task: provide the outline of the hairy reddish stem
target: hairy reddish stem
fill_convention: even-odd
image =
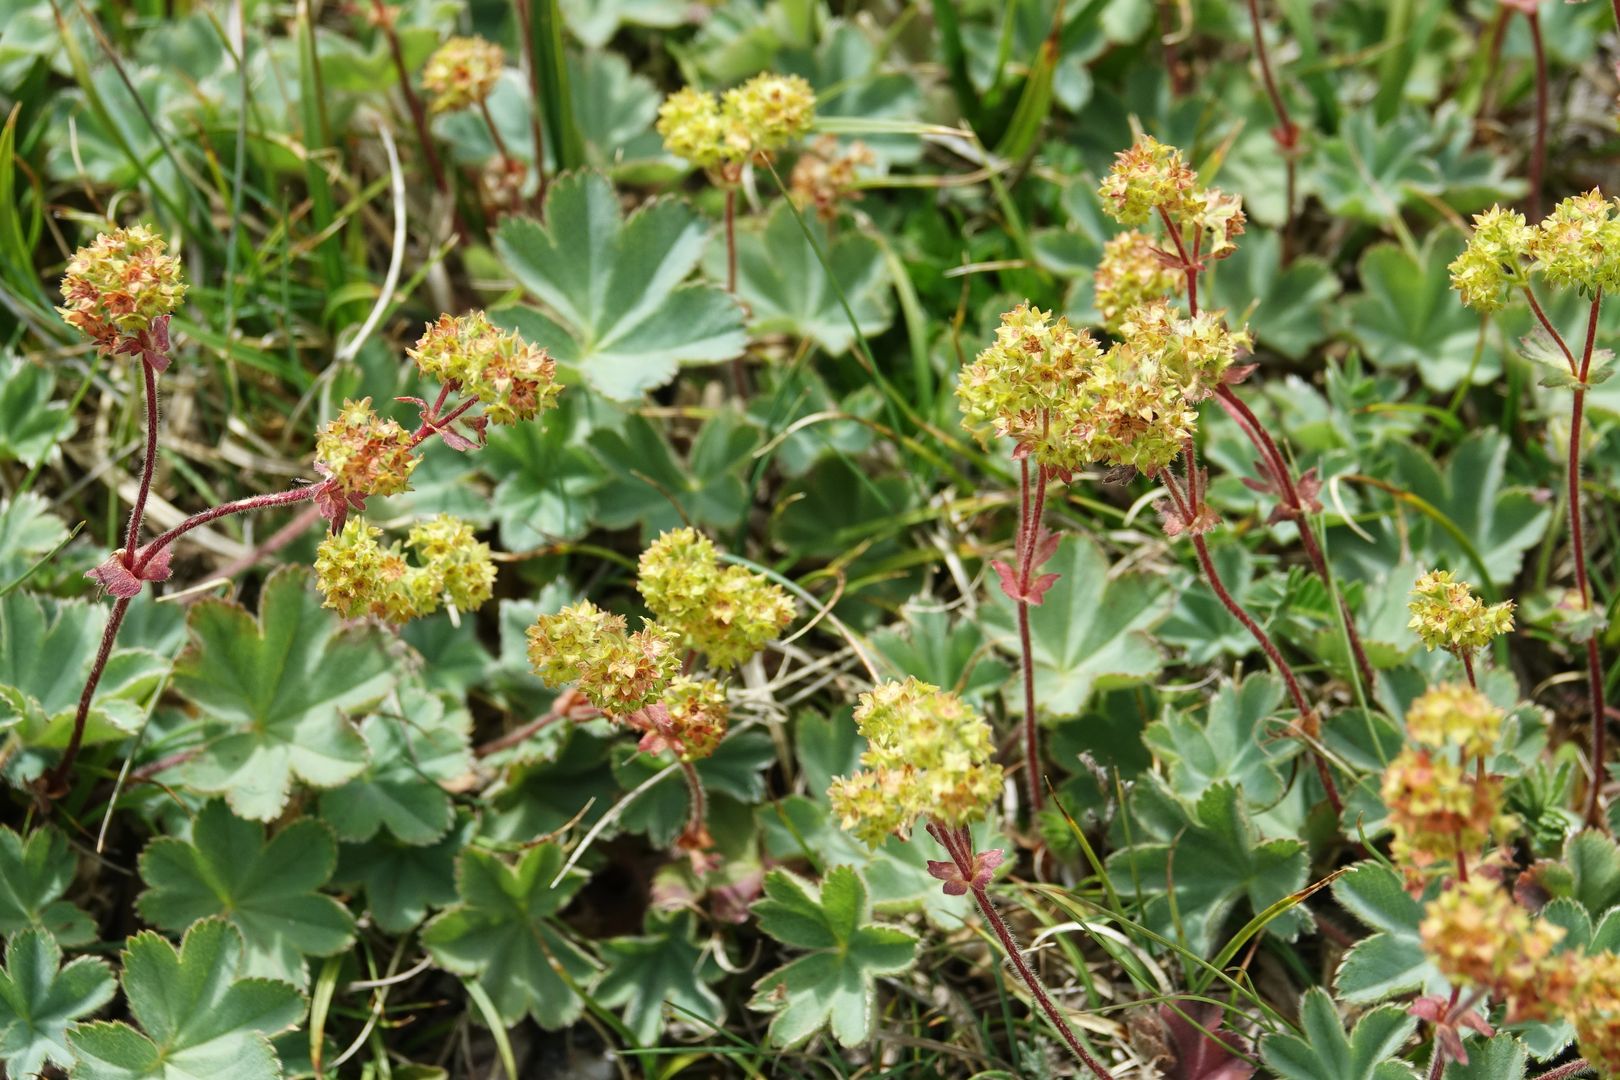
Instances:
[[[138,493],[132,508],[127,530],[123,561],[127,567],[131,565],[140,539],[141,528],[154,474],[158,447],[158,433],[159,415],[156,371],[151,363],[142,358],[141,365],[144,382],[146,437],[145,451]]]
[[[1018,598],[1016,605],[1019,634],[1024,711],[1021,727],[1026,776],[1026,789],[1032,816],[1044,808],[1045,798],[1041,782],[1039,729],[1037,720],[1033,654],[1028,601]],[[1016,533],[1019,592],[1027,595],[1035,550],[1038,545],[1047,484],[1045,469],[1037,465],[1037,477],[1032,500],[1028,458],[1021,462],[1021,519]]]
[[[43,778],[39,791],[47,798],[57,798],[67,793],[67,782],[80,749],[89,710],[130,602],[129,598],[119,598],[115,602],[107,620],[96,656],[79,700],[69,741],[57,766]]]
[[[1216,391],[1216,400],[1238,425],[1259,452],[1263,463],[1281,489],[1284,503],[1293,514],[1303,547],[1314,571],[1325,586],[1330,583],[1330,575],[1325,556],[1308,521],[1305,507],[1287,461],[1276,444],[1252,410],[1228,385],[1222,384]],[[1354,618],[1344,597],[1340,594],[1339,603],[1354,660],[1363,682],[1370,690],[1376,686],[1375,674],[1356,626]]]
[[[1533,1080],[1570,1080],[1587,1072],[1595,1071],[1592,1065],[1582,1058],[1537,1075]],[[1620,0],[1616,0],[1617,7],[1620,7]]]
[[[1477,681],[1471,651],[1464,649],[1458,653],[1463,665],[1466,677],[1470,687],[1477,689]]]
[[[1586,386],[1594,353],[1595,340],[1603,296],[1600,290],[1595,296],[1590,307],[1586,337],[1578,374],[1580,384],[1574,390],[1568,456],[1568,500],[1575,575],[1584,613],[1592,609],[1591,589],[1585,552],[1580,473],[1581,444]],[[1588,825],[1598,826],[1601,822],[1602,791],[1607,779],[1606,744],[1606,725],[1603,676],[1596,631],[1592,629],[1585,641],[1592,716],[1592,755],[1594,776],[1586,814]]]
[[[506,143],[498,129],[488,107],[487,99],[479,101],[479,109],[496,148],[501,157],[504,164],[509,171],[513,170],[516,164],[515,160],[510,153]]]
[[[1070,1051],[1098,1080],[1113,1080],[1112,1074],[1088,1052],[1049,996],[1040,980],[1029,965],[1013,934],[990,900],[985,886],[975,883],[978,871],[971,832],[967,826],[953,827],[936,822],[930,824],[928,831],[945,847],[963,880],[972,883],[969,888],[982,915],[995,934],[1015,971],[1029,989],[1037,1004],[1063,1038]]]
[[[1531,220],[1538,220],[1541,216],[1543,181],[1545,168],[1549,91],[1547,61],[1538,11],[1532,9],[1525,12],[1531,35],[1536,77],[1536,123],[1530,171],[1529,209]]]
[[[734,297],[736,293],[738,270],[738,257],[735,228],[737,192],[735,186],[727,185],[725,189],[723,223],[726,247],[726,292]],[[731,372],[734,389],[740,398],[746,400],[748,393],[747,371],[743,358],[740,354],[731,361]]]
[[[1257,0],[1247,0],[1254,42],[1255,52],[1265,89],[1278,123],[1274,136],[1283,153],[1286,168],[1285,209],[1282,243],[1284,264],[1290,261],[1296,187],[1296,163],[1294,150],[1297,144],[1298,132],[1276,83],[1264,37]]]
[[[229,515],[267,508],[294,504],[312,498],[320,488],[320,484],[311,484],[283,492],[252,497],[228,503],[194,514],[143,547],[136,565],[137,570],[143,569],[162,550],[187,533],[200,526]]]
[[[391,14],[382,0],[373,0],[375,21],[388,44],[392,58],[423,154],[433,175],[436,186],[441,193],[449,194],[448,181],[429,132],[424,107],[411,82],[410,73],[406,65],[401,44],[393,24]]]

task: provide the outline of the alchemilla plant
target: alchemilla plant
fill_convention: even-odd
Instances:
[[[1614,777],[1620,397],[1611,384],[1620,222],[1611,167],[1620,3],[1399,4],[818,2],[153,5],[21,0],[0,37],[0,786],[0,1076],[116,1080],[444,1077],[1093,1077],[1102,1080],[1556,1080],[1620,1077],[1620,807]]]

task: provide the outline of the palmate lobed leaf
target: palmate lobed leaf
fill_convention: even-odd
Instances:
[[[867,888],[852,866],[837,866],[826,874],[819,888],[786,870],[770,870],[764,881],[765,898],[752,905],[760,930],[786,945],[812,951],[767,974],[756,983],[750,1007],[775,1014],[768,1029],[772,1043],[786,1048],[801,1045],[826,1026],[841,1045],[856,1046],[870,1037],[875,1014],[876,978],[908,970],[914,961],[918,939],[906,930],[871,922]]]
[[[525,290],[547,308],[509,307],[495,314],[497,321],[547,349],[563,368],[572,370],[602,395],[627,402],[669,382],[682,364],[718,362],[740,354],[746,343],[739,306],[721,290],[705,284],[684,284],[701,257],[706,228],[692,210],[676,200],[654,200],[625,218],[614,190],[605,178],[593,173],[572,173],[555,180],[547,195],[544,224],[528,218],[508,217],[497,231],[495,245],[500,257]]]
[[[7,827],[0,827],[0,934],[9,935],[31,927],[47,929],[57,942],[64,945],[82,945],[95,940],[96,930],[88,914],[71,902],[60,899],[73,882],[77,869],[77,860],[63,834],[51,828],[33,830],[24,837]]]
[[[1078,713],[1095,690],[1140,684],[1160,670],[1163,661],[1148,631],[1167,615],[1174,600],[1162,579],[1135,572],[1110,577],[1107,558],[1091,539],[1077,535],[1067,539],[1044,569],[1061,575],[1040,606],[1029,609],[1038,703],[1050,716]],[[1018,648],[1015,605],[995,589],[982,617],[1001,648],[1016,655]]]
[[[641,1046],[654,1046],[665,1027],[665,1014],[677,1022],[721,1024],[725,1015],[724,1004],[707,985],[724,974],[711,952],[694,940],[695,921],[690,911],[664,915],[649,911],[642,935],[612,938],[601,943],[600,952],[608,969],[593,991],[594,1000],[611,1008],[622,1008],[625,1023]]]
[[[184,768],[185,783],[199,792],[224,795],[232,810],[244,817],[269,822],[284,810],[295,779],[319,787],[333,787],[355,778],[367,767],[366,743],[342,713],[377,702],[395,682],[395,666],[377,633],[368,629],[340,629],[337,617],[324,609],[306,570],[285,567],[270,576],[263,589],[258,619],[236,604],[206,600],[194,606],[187,624],[193,642],[175,666],[174,687],[202,711],[205,746]]]
[[[63,967],[61,947],[47,930],[35,927],[18,932],[7,940],[5,969],[0,972],[0,1056],[8,1075],[20,1077],[42,1073],[48,1062],[65,1068],[73,1059],[65,1038],[69,1025],[100,1008],[114,996],[116,984],[110,967],[101,959],[80,956]]]
[[[228,1076],[235,1080],[280,1080],[282,1066],[267,1036],[293,1027],[304,1013],[304,998],[293,986],[279,980],[244,977],[244,946],[237,930],[220,918],[200,920],[188,928],[178,949],[155,933],[143,932],[130,937],[122,956],[122,984],[130,1011],[140,1029],[119,1021],[78,1024],[67,1037],[77,1061],[72,1075],[83,1080],[184,1080]]]
[[[1444,993],[1448,985],[1422,948],[1419,927],[1423,917],[1423,904],[1406,892],[1400,876],[1381,864],[1369,861],[1356,864],[1333,882],[1331,889],[1338,903],[1374,932],[1347,951],[1334,977],[1334,988],[1342,1000],[1354,1003],[1375,1003],[1409,991],[1430,994]]]
[[[1271,1035],[1261,1042],[1262,1059],[1283,1080],[1401,1080],[1417,1075],[1394,1056],[1415,1030],[1418,1022],[1403,1009],[1391,1006],[1378,1007],[1362,1015],[1347,1038],[1332,998],[1322,989],[1314,987],[1303,996],[1299,1022],[1305,1038],[1289,1034]]]
[[[526,1014],[546,1029],[556,1030],[575,1022],[585,1006],[577,988],[595,975],[597,964],[565,935],[555,916],[584,883],[585,874],[571,870],[554,888],[552,884],[564,864],[564,852],[557,844],[546,843],[527,848],[512,865],[494,853],[471,847],[462,851],[455,870],[459,902],[434,917],[421,931],[421,941],[439,967],[460,975],[476,977],[505,1023],[514,1024]]]
[[[193,823],[191,841],[162,836],[149,843],[139,860],[140,875],[149,888],[137,897],[136,906],[145,920],[161,928],[178,931],[208,916],[223,915],[243,939],[245,973],[275,977],[304,988],[308,979],[305,956],[330,956],[346,948],[353,939],[354,920],[343,904],[316,891],[330,879],[336,866],[337,848],[329,828],[314,819],[296,819],[266,840],[263,826],[233,816],[222,802],[214,801],[205,806]]]

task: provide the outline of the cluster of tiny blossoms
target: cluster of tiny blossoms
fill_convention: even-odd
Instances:
[[[910,677],[903,681],[883,683],[861,696],[853,717],[869,745],[861,757],[862,772],[834,781],[828,795],[843,827],[874,847],[894,832],[904,835],[918,817],[925,816],[948,826],[963,826],[984,816],[1001,789],[1002,769],[992,761],[993,741],[988,723],[956,695]]]
[[[1236,238],[1243,233],[1246,221],[1239,198],[1216,189],[1199,185],[1195,172],[1185,163],[1179,150],[1144,134],[1129,149],[1118,153],[1114,165],[1097,190],[1105,211],[1126,226],[1141,226],[1156,214],[1173,227],[1186,244],[1195,246],[1196,256],[1221,259],[1236,249]]]
[[[1554,288],[1574,288],[1586,296],[1620,287],[1620,216],[1616,202],[1596,189],[1564,199],[1538,225],[1530,226],[1522,214],[1497,207],[1475,216],[1475,227],[1463,252],[1450,264],[1451,284],[1466,305],[1485,313],[1503,308],[1513,290],[1528,286],[1532,274],[1539,273]]]
[[[1134,307],[1120,321],[1117,340],[1105,353],[1090,335],[1025,304],[1003,315],[995,340],[962,374],[957,390],[966,426],[983,437],[987,432],[1013,440],[1018,458],[1029,458],[1060,476],[1069,476],[1088,463],[1130,467],[1152,476],[1175,459],[1192,435],[1197,417],[1192,405],[1211,394],[1225,372],[1248,343],[1246,334],[1228,330],[1219,312],[1183,318],[1163,300]]]
[[[316,437],[316,468],[334,491],[333,503],[363,509],[368,495],[387,496],[408,490],[410,476],[419,461],[412,435],[394,420],[377,416],[368,397],[355,401],[346,401],[339,414],[318,429]]]
[[[828,134],[819,137],[795,163],[789,182],[790,194],[797,205],[813,207],[820,219],[830,222],[835,219],[841,203],[860,199],[856,169],[873,165],[876,159],[869,147],[857,141],[842,149],[836,136]]]
[[[1095,305],[1107,330],[1117,331],[1125,314],[1138,305],[1179,292],[1184,288],[1184,275],[1175,271],[1147,234],[1133,229],[1118,234],[1107,241],[1093,278]]]
[[[453,37],[440,46],[429,58],[423,70],[423,87],[432,95],[431,110],[436,113],[464,110],[482,105],[493,91],[504,68],[505,56],[500,46],[478,37]]]
[[[324,605],[346,618],[374,617],[398,624],[434,612],[443,601],[462,611],[474,611],[492,596],[495,570],[488,545],[477,541],[471,524],[448,515],[442,515],[411,528],[405,543],[419,561],[412,566],[399,543],[383,545],[381,530],[358,517],[349,519],[340,531],[325,538],[319,547],[315,564],[317,585],[324,598]]]
[[[705,654],[712,666],[727,670],[753,655],[792,621],[796,609],[785,591],[758,574],[736,565],[721,566],[713,543],[690,527],[665,532],[643,552],[639,560],[638,591],[659,621],[679,633],[686,647]]]
[[[483,416],[496,426],[531,419],[555,405],[561,387],[555,380],[555,363],[546,351],[525,341],[519,334],[497,329],[482,310],[459,316],[443,315],[428,325],[415,347],[407,352],[424,374],[479,398]]]
[[[1389,810],[1393,856],[1416,880],[1475,856],[1491,838],[1507,831],[1512,821],[1503,814],[1501,780],[1476,766],[1493,750],[1503,723],[1502,714],[1480,692],[1464,685],[1442,685],[1428,691],[1414,702],[1407,714],[1407,734],[1416,745],[1403,750],[1387,766],[1380,794]]]
[[[57,309],[63,320],[94,341],[103,355],[119,352],[139,352],[150,357],[165,351],[145,348],[141,339],[149,333],[166,337],[167,320],[186,294],[179,260],[165,253],[165,240],[144,224],[102,232],[89,244],[77,250],[68,263],[60,286],[65,305]]]
[[[768,160],[769,156],[808,131],[814,118],[815,96],[809,84],[801,77],[762,73],[719,96],[689,86],[670,95],[659,108],[657,130],[669,152],[717,175],[722,181],[734,183],[744,162]]]
[[[681,667],[678,636],[652,620],[643,620],[642,629],[629,633],[624,617],[606,612],[587,600],[539,617],[527,632],[529,661],[536,674],[551,687],[575,682],[580,693],[594,706],[611,717],[624,717],[657,701]]]
[[[1486,647],[1499,635],[1511,632],[1514,625],[1512,600],[1488,605],[1475,595],[1468,583],[1457,579],[1450,571],[1433,570],[1420,576],[1414,585],[1409,603],[1411,618],[1409,625],[1429,650],[1443,648],[1461,655]]]

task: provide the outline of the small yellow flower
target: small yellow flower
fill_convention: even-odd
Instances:
[[[608,614],[586,600],[553,614],[540,616],[527,632],[529,658],[534,672],[552,687],[575,681],[582,696],[608,716],[625,717],[657,701],[680,668],[677,635],[651,620],[644,620],[642,630],[627,634],[624,617]]]
[[[505,64],[504,52],[498,45],[478,37],[453,37],[440,46],[428,59],[422,75],[423,86],[432,96],[430,108],[435,113],[464,110],[483,104],[494,90]]]
[[[1488,645],[1496,636],[1513,631],[1513,601],[1488,605],[1476,596],[1468,583],[1457,580],[1450,571],[1433,570],[1420,576],[1413,587],[1409,604],[1411,618],[1409,625],[1429,650],[1444,648],[1458,653],[1475,651]]]
[[[346,401],[339,415],[318,429],[316,440],[317,469],[345,495],[363,499],[370,495],[387,496],[408,490],[410,476],[418,461],[411,444],[411,436],[397,422],[376,416],[369,397],[356,401]]]
[[[1466,685],[1444,684],[1427,691],[1412,703],[1406,715],[1407,732],[1414,740],[1434,749],[1456,747],[1464,760],[1493,753],[1505,716],[1480,692]]]
[[[405,544],[416,552],[432,582],[434,595],[446,596],[459,611],[475,611],[492,596],[496,572],[489,546],[477,540],[473,526],[467,522],[446,514],[442,514],[411,529]]]
[[[674,745],[670,747],[685,761],[697,761],[711,756],[723,738],[727,727],[729,705],[724,687],[714,679],[697,680],[686,676],[677,676],[669,682],[660,702],[667,715],[668,736],[673,739]],[[644,739],[642,749],[654,749]]]
[[[640,557],[637,588],[658,620],[681,634],[684,645],[706,655],[710,663],[721,670],[733,667],[757,653],[792,621],[796,611],[792,600],[780,587],[742,566],[721,566],[712,542],[689,527],[663,533]]]
[[[819,137],[808,151],[802,154],[795,163],[789,182],[791,196],[796,204],[802,207],[814,207],[818,217],[829,222],[836,219],[840,204],[861,199],[856,169],[873,165],[876,159],[866,144],[854,141],[846,148],[841,148],[836,136],[828,134]]]
[[[669,152],[717,175],[725,183],[736,183],[745,160],[764,160],[791,141],[807,133],[814,119],[815,96],[809,84],[800,77],[762,73],[719,96],[687,86],[668,97],[660,107],[657,128]]]
[[[383,545],[381,530],[370,525],[361,517],[351,517],[339,533],[326,536],[318,547],[315,565],[317,586],[323,597],[323,605],[350,619],[373,617],[400,624],[433,611],[437,604],[430,574],[422,568],[409,566],[398,544]]]
[[[1620,954],[1606,951],[1580,958],[1576,993],[1561,1001],[1550,1002],[1549,1019],[1571,1017],[1574,1021],[1580,1054],[1604,1076],[1620,1075]],[[1568,955],[1558,958],[1565,967],[1573,966]],[[1545,970],[1555,965],[1543,965]]]
[[[592,660],[603,639],[626,634],[625,618],[604,611],[589,601],[581,601],[552,614],[542,614],[526,632],[530,665],[535,674],[549,686],[558,687],[579,679],[580,671]]]
[[[1526,261],[1535,233],[1522,214],[1493,206],[1490,210],[1475,216],[1474,227],[1463,252],[1449,266],[1451,285],[1459,294],[1464,304],[1483,313],[1495,311],[1504,306],[1512,289],[1528,282]]]
[[[406,352],[424,374],[479,398],[484,416],[497,426],[530,419],[555,406],[561,388],[555,380],[555,364],[546,351],[526,342],[518,333],[499,330],[481,310],[461,316],[442,315],[435,322],[429,323],[415,347]]]
[[[1163,210],[1174,219],[1180,219],[1187,207],[1187,199],[1196,187],[1196,175],[1185,163],[1179,150],[1144,134],[1128,150],[1117,152],[1115,162],[1097,191],[1105,211],[1125,225],[1142,225],[1158,210]]]
[[[1620,286],[1620,219],[1615,218],[1616,203],[1595,189],[1562,200],[1536,228],[1529,244],[1529,253],[1536,260],[1535,266],[1554,287],[1573,287],[1589,297],[1600,289],[1608,291]]]
[[[70,259],[60,286],[65,305],[57,309],[64,321],[95,341],[102,355],[113,353],[124,341],[153,330],[155,324],[176,310],[187,292],[178,258],[164,254],[166,244],[162,237],[148,226],[138,225],[103,232]]]
[[[739,123],[748,134],[755,153],[771,153],[807,133],[814,119],[815,95],[808,82],[800,76],[760,73],[740,86],[727,91],[722,95],[721,112]]]
[[[1420,876],[1441,865],[1454,866],[1459,857],[1473,859],[1490,837],[1504,830],[1509,821],[1501,815],[1501,784],[1494,776],[1476,776],[1472,770],[1448,758],[1433,756],[1428,749],[1407,749],[1398,754],[1385,771],[1381,794],[1390,814],[1388,820],[1393,832],[1391,850],[1396,859]]]
[[[1185,276],[1169,268],[1153,242],[1146,234],[1136,230],[1128,230],[1113,237],[1106,243],[1093,279],[1096,306],[1108,331],[1116,331],[1127,312],[1141,304],[1178,293],[1184,288]]]
[[[861,696],[853,718],[869,745],[861,757],[862,772],[834,781],[828,795],[843,827],[873,847],[893,833],[903,833],[922,815],[956,827],[984,817],[1002,787],[1002,769],[991,760],[995,748],[988,724],[956,695],[910,677],[903,681],[883,683]]]
[[[1482,989],[1507,1004],[1509,1022],[1557,1020],[1566,1014],[1574,1000],[1579,974],[1575,956],[1553,956],[1565,933],[1562,927],[1531,916],[1500,883],[1478,873],[1466,882],[1456,882],[1427,905],[1420,929],[1423,948],[1446,978],[1455,985]]]

